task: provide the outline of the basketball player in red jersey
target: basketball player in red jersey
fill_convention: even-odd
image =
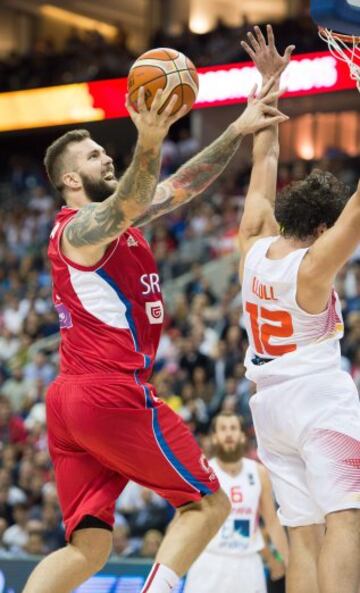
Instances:
[[[276,98],[271,81],[258,100],[251,96],[247,109],[218,139],[166,181],[158,185],[161,144],[175,118],[170,116],[176,97],[162,114],[157,113],[162,99],[159,91],[149,111],[145,106],[143,89],[139,95],[138,112],[127,106],[138,131],[138,139],[132,162],[120,180],[116,179],[112,160],[85,130],[74,130],[57,139],[47,150],[45,163],[50,180],[60,192],[66,204],[58,215],[50,238],[49,253],[52,268],[54,304],[59,314],[61,331],[60,374],[47,392],[47,414],[49,443],[69,545],[44,559],[36,568],[25,587],[25,593],[69,593],[104,565],[111,549],[114,503],[129,480],[133,480],[157,492],[179,509],[175,520],[165,538],[144,588],[147,593],[168,593],[217,531],[230,510],[229,502],[195,440],[177,415],[157,398],[153,387],[148,383],[158,345],[164,314],[156,264],[148,246],[137,226],[188,201],[207,187],[223,170],[245,135],[287,118],[268,104]]]
[[[351,198],[349,190],[330,173],[316,170],[304,180],[292,184],[276,197],[276,184],[279,149],[276,126],[256,134],[254,146],[254,163],[239,234],[241,253],[240,277],[242,282],[244,321],[249,339],[249,347],[246,357],[247,376],[257,384],[257,392],[250,402],[258,441],[260,458],[269,469],[278,503],[280,519],[290,532],[290,560],[287,578],[287,593],[358,593],[360,577],[360,409],[358,392],[350,376],[341,369],[339,341],[344,332],[339,299],[333,287],[336,274],[352,255],[360,240],[360,186]],[[282,60],[276,51],[272,30],[268,27],[268,45],[258,27],[249,37],[249,44],[243,44],[265,79],[275,72]]]

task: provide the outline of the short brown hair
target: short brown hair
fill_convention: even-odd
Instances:
[[[63,185],[61,181],[63,162],[63,156],[67,147],[70,143],[83,141],[84,139],[91,138],[90,133],[85,129],[75,129],[67,132],[54,141],[47,149],[45,154],[44,161],[45,168],[49,179],[54,188],[60,191],[63,189]]]
[[[325,224],[327,228],[333,226],[346,204],[351,194],[350,189],[330,172],[315,169],[304,179],[293,183],[284,188],[276,197],[275,206],[275,218],[280,226],[281,232],[285,237],[293,237],[301,240],[305,240],[315,235],[316,230],[321,224]]]
[[[214,416],[211,422],[211,433],[215,433],[216,429],[217,420],[222,417],[228,418],[230,417],[234,417],[238,420],[239,424],[241,430],[243,430],[244,418],[240,415],[239,415],[235,412],[227,411],[225,410],[220,412],[215,416]]]

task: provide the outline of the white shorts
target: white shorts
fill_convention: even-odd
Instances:
[[[279,517],[282,524],[291,527],[322,523],[328,513],[345,509],[360,508],[360,402],[356,387],[349,374],[339,370],[294,379],[260,390],[250,401],[259,449],[259,457],[269,470],[279,508]]]
[[[242,556],[232,555],[223,555],[204,551],[191,567],[186,578],[184,593],[221,593],[223,592],[234,593],[238,591],[242,593],[266,593],[267,589],[263,565],[260,555],[256,553]]]

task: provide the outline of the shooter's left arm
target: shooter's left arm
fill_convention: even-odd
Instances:
[[[281,123],[288,119],[271,104],[278,98],[278,93],[273,90],[274,78],[270,78],[267,84],[265,84],[258,98],[255,97],[255,88],[250,95],[247,107],[240,117],[230,124],[226,130],[213,142],[185,164],[173,175],[158,185],[153,201],[147,211],[135,221],[135,225],[140,226],[190,201],[209,187],[219,176],[224,170],[238,149],[244,136],[255,133],[262,129]]]
[[[137,219],[135,226],[141,226],[162,215],[167,213],[188,202],[208,188],[219,176],[226,167],[238,149],[245,134],[239,133],[235,125],[231,124],[215,141],[178,169],[176,173],[158,185],[153,201],[145,214]]]

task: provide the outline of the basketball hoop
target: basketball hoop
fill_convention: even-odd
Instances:
[[[358,89],[360,93],[360,36],[348,35],[335,32],[319,25],[319,35],[322,40],[326,42],[332,55],[337,59],[347,63],[349,67],[351,78],[356,81]]]

